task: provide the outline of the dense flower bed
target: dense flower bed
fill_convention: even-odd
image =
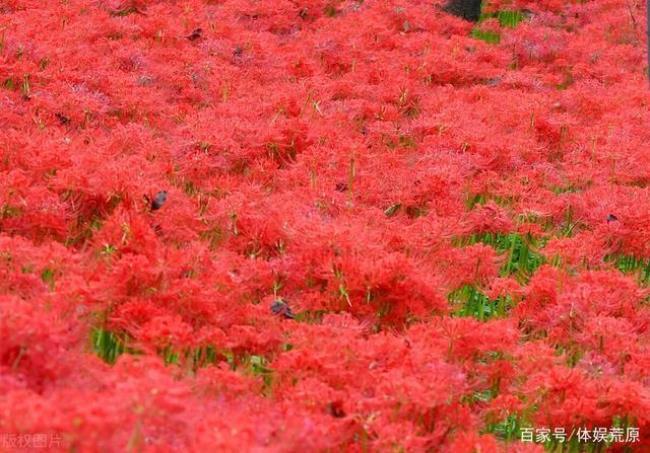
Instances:
[[[5,451],[34,451],[45,441],[52,451],[297,451],[415,451],[479,452],[600,451],[650,450],[650,113],[645,61],[645,3],[634,0],[562,1],[488,1],[478,25],[445,14],[439,1],[303,0],[169,0],[2,0],[0,4],[0,433]],[[556,430],[639,428],[639,442],[551,438],[546,443],[521,441],[526,428]]]

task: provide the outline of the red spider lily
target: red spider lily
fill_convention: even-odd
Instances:
[[[610,442],[611,451],[648,450],[650,216],[648,105],[643,2],[612,0],[596,2],[484,0],[481,21],[472,24],[445,12],[446,1],[244,1],[72,0],[64,2],[0,1],[0,442],[3,450],[32,451],[46,438],[51,451],[382,451],[535,452],[557,448],[557,444],[524,441],[522,428],[640,428],[639,442]],[[571,446],[595,451],[606,447],[593,441]]]

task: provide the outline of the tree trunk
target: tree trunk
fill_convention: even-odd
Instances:
[[[449,0],[444,9],[449,13],[470,21],[478,21],[481,13],[481,0]]]

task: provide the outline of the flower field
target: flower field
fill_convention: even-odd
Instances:
[[[485,0],[480,22],[468,22],[447,13],[441,0],[0,0],[0,452],[60,451],[65,452],[650,452],[650,88],[647,80],[645,3],[638,0]]]

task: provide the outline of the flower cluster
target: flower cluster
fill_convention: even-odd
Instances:
[[[364,451],[537,452],[573,448],[650,449],[650,140],[643,1],[487,0],[478,24],[447,14],[443,1],[279,0],[70,0],[63,2],[4,0],[0,5],[0,430],[5,448],[25,452],[44,443],[53,451]],[[617,436],[568,436],[580,429],[592,434],[604,426]],[[534,442],[521,441],[533,428],[553,430]]]

